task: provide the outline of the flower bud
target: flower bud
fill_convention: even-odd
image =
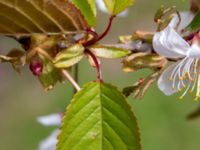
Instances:
[[[32,71],[33,75],[38,76],[42,73],[43,69],[43,65],[41,61],[37,60],[32,60],[29,66],[30,70]]]

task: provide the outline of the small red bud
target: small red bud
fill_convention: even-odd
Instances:
[[[38,76],[42,73],[43,69],[43,65],[41,61],[37,60],[33,60],[33,62],[32,60],[29,66],[30,70],[32,71],[33,75]]]

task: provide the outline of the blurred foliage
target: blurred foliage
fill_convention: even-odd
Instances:
[[[5,150],[36,150],[38,143],[52,131],[52,128],[45,128],[36,122],[36,116],[45,115],[54,112],[59,112],[64,111],[72,96],[72,89],[70,83],[60,84],[52,91],[46,93],[37,81],[27,69],[22,69],[23,74],[20,76],[12,70],[10,65],[4,64],[0,66],[0,79],[1,83],[0,90],[0,117],[1,121],[0,126],[0,149]],[[167,97],[160,92],[155,85],[154,87],[149,90],[142,100],[134,100],[130,96],[130,102],[139,121],[141,130],[143,150],[175,150],[179,149],[184,150],[199,150],[200,123],[200,119],[191,121],[186,120],[187,114],[197,108],[198,103],[191,100],[194,98],[190,95],[180,101],[178,95]],[[156,10],[162,5],[172,6],[173,5],[177,6],[179,10],[185,10],[189,8],[188,1],[184,0],[156,0],[152,1],[142,0],[137,0],[134,7],[131,8],[129,12],[129,16],[125,18],[119,18],[114,21],[113,27],[109,35],[105,41],[107,43],[116,41],[118,35],[133,33],[136,29],[147,30],[155,30],[153,19]],[[145,76],[148,71],[141,71],[136,74],[131,74],[123,73],[120,68],[121,64],[120,61],[103,59],[102,63],[103,75],[105,81],[110,82],[121,87],[129,85],[136,82],[141,77]],[[96,74],[94,69],[90,67],[87,61],[82,61],[80,67],[81,76],[80,77],[80,84],[96,79]],[[6,49],[14,48],[16,43],[11,44],[11,42],[6,39],[0,38],[1,53],[6,54]],[[106,15],[98,12],[97,31],[101,32],[105,27],[105,20],[109,17]]]

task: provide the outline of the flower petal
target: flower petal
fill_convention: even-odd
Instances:
[[[127,17],[129,12],[127,8],[126,10],[125,10],[116,16],[123,17]]]
[[[57,137],[59,133],[59,129],[57,129],[51,133],[49,137],[48,137],[40,143],[39,148],[38,150],[56,150],[57,138]]]
[[[103,1],[104,0],[97,0],[96,2],[98,7],[102,12],[107,13],[108,13],[108,12]]]
[[[193,19],[194,18],[194,14],[190,12],[181,12],[180,15],[181,19],[180,22],[181,21],[178,27],[178,32],[180,33],[182,29],[186,28],[190,23]],[[169,26],[173,27],[171,28],[176,28],[177,25],[179,21],[179,19],[178,15],[177,15],[174,17],[173,18],[170,23]]]
[[[37,121],[41,124],[45,126],[54,126],[52,125],[59,126],[61,124],[61,120],[62,118],[60,114],[50,114],[52,115],[42,116],[37,118]]]
[[[189,52],[188,53],[188,57],[197,58],[199,58],[200,56],[200,47],[198,43],[193,43],[191,47]]]
[[[179,61],[169,66],[162,74],[159,78],[157,84],[160,90],[166,95],[171,95],[178,92],[178,86],[176,86],[173,90],[173,81],[170,80],[170,75],[171,77],[172,72],[176,66],[181,62]],[[178,85],[178,81],[179,80],[175,81],[175,85]]]
[[[170,58],[181,58],[186,56],[188,52],[189,48],[190,50],[190,45],[174,30],[171,26],[167,26],[163,31],[155,33],[153,40],[153,47],[156,52],[161,55]]]

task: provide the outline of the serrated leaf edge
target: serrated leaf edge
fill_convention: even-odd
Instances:
[[[57,140],[59,141],[60,134],[62,133],[62,127],[63,127],[65,122],[64,121],[67,116],[68,116],[67,112],[70,111],[71,105],[73,105],[73,104],[78,96],[82,94],[81,91],[85,90],[84,89],[92,84],[97,83],[97,81],[92,81],[94,82],[91,82],[84,84],[80,91],[76,93],[73,97],[73,98],[70,103],[66,108],[65,114],[63,118],[62,117],[61,125],[59,133],[57,137]],[[135,118],[136,123],[136,127],[138,135],[136,136],[140,139],[138,139],[139,143],[139,150],[143,149],[142,148],[141,143],[140,130],[139,126],[138,121],[133,111],[131,106],[128,102],[127,99],[124,94],[121,93],[119,89],[115,86],[111,84],[107,83],[102,83],[104,84],[111,87],[120,93],[123,98],[124,98],[126,103],[128,106],[130,111],[133,118]],[[101,83],[99,83],[100,85],[98,86],[101,86]],[[58,144],[59,142],[57,142],[57,146]]]

